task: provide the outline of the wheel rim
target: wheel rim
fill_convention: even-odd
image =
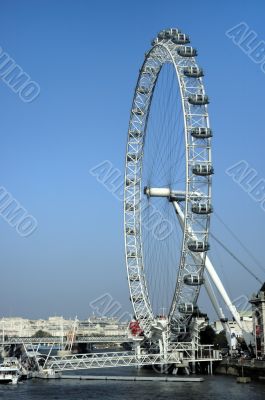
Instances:
[[[159,311],[166,315],[171,334],[177,337],[190,324],[191,318],[195,310],[203,275],[206,251],[208,244],[208,237],[211,201],[211,138],[206,96],[201,77],[186,76],[186,71],[192,67],[199,70],[194,57],[189,57],[185,52],[195,51],[185,45],[177,43],[175,39],[180,37],[180,31],[172,29],[160,32],[151,49],[146,55],[138,78],[131,110],[126,155],[124,202],[125,253],[130,294],[135,316],[147,337],[152,336],[153,328],[157,323]],[[154,303],[161,296],[153,290],[152,277],[156,275],[152,269],[156,263],[159,272],[159,266],[165,259],[166,249],[170,239],[174,246],[176,235],[171,234],[167,236],[172,222],[177,222],[176,211],[179,219],[183,212],[182,226],[178,229],[183,233],[179,247],[179,260],[171,261],[171,292],[169,291],[165,313],[162,309],[165,304]],[[163,123],[163,109],[161,112],[162,129],[156,124],[156,119],[159,101],[159,89],[163,83],[163,75],[167,78],[170,68],[176,81],[175,93],[178,93],[176,108],[181,110],[182,116],[176,114],[173,118],[165,107],[164,115],[169,124]],[[161,212],[163,229],[160,227],[160,235],[165,234],[164,240],[156,240],[154,229],[147,228],[146,219],[151,206]],[[160,138],[168,135],[163,151],[161,146],[152,154],[156,172],[151,178],[150,154],[152,146],[161,129],[165,132]],[[159,175],[159,156],[168,162],[166,170]],[[169,195],[160,195],[158,199],[153,196],[155,187],[169,191]],[[174,168],[168,161],[168,154],[178,155],[178,159],[174,159]],[[160,206],[163,202],[169,210],[166,218]],[[174,175],[177,163],[181,164],[181,173]],[[177,130],[170,128],[170,120],[179,125]],[[175,150],[174,144],[183,146],[179,154]],[[156,280],[161,283],[164,277],[164,270]],[[169,280],[164,279],[164,286],[169,286]],[[155,251],[155,243],[157,248],[157,256],[154,257]],[[205,138],[199,135],[205,131]],[[179,191],[184,192],[183,200]],[[144,194],[144,186],[148,186]],[[161,177],[167,175],[167,180]],[[148,240],[153,242],[148,246]],[[165,303],[165,296],[161,301]],[[177,191],[177,195],[172,192]]]

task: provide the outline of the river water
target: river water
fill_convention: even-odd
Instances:
[[[61,400],[82,400],[95,399],[104,400],[115,399],[124,400],[128,399],[143,400],[173,399],[180,400],[194,399],[199,400],[265,400],[265,383],[254,382],[247,384],[236,384],[236,377],[230,377],[218,375],[214,376],[204,376],[204,382],[189,383],[169,382],[150,382],[128,381],[106,381],[62,380],[31,380],[20,383],[17,385],[0,385],[0,399],[11,400],[48,400],[52,399]],[[134,368],[116,368],[103,370],[94,370],[82,374],[105,375],[136,375],[140,376],[154,374],[145,370],[137,370]],[[81,375],[80,371],[76,374]]]

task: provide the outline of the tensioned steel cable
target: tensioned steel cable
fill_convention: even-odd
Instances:
[[[260,263],[254,255],[243,243],[222,219],[215,211],[214,213],[216,217],[234,238],[241,246],[246,252],[254,261],[256,264],[262,271],[263,272],[265,271],[265,267]]]
[[[236,257],[230,249],[225,245],[211,232],[209,234],[222,248],[244,268],[252,277],[260,283],[262,284],[264,282],[258,278],[237,256]]]

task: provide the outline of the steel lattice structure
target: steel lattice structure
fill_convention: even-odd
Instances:
[[[139,74],[134,94],[130,116],[126,154],[126,164],[124,194],[124,218],[125,248],[128,280],[130,291],[130,296],[136,318],[144,332],[146,338],[152,338],[159,327],[177,340],[180,333],[186,332],[196,307],[197,300],[203,279],[206,253],[209,247],[208,241],[210,214],[212,210],[211,199],[211,176],[213,172],[211,156],[211,140],[212,132],[210,128],[208,112],[208,98],[205,93],[202,77],[203,72],[196,62],[197,51],[193,47],[187,46],[190,38],[176,29],[170,29],[165,31],[161,31],[153,42],[151,49],[147,52]],[[143,187],[142,177],[144,167],[146,134],[148,126],[151,122],[150,111],[156,86],[159,81],[159,77],[165,65],[171,65],[175,72],[180,91],[184,132],[185,160],[185,190],[174,190],[170,187]],[[145,244],[142,235],[142,205],[144,196],[151,197],[166,197],[175,209],[178,218],[182,220],[183,234],[179,261],[176,265],[175,289],[171,305],[164,322],[154,314],[150,298],[150,290],[145,272],[144,251]]]
[[[66,371],[87,369],[132,366],[157,365],[177,364],[181,365],[182,363],[194,361],[194,362],[217,361],[222,360],[218,352],[218,351],[213,350],[212,346],[199,346],[197,350],[197,355],[195,358],[193,349],[186,344],[179,343],[179,346],[171,352],[164,355],[159,353],[153,354],[136,354],[134,351],[130,352],[115,352],[74,355],[65,356],[64,358],[60,357],[52,356],[47,359],[44,365],[44,370],[52,370],[57,372]]]

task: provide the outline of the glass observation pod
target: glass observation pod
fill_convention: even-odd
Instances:
[[[181,33],[180,33],[176,34],[176,35],[171,38],[173,39],[171,39],[174,44],[186,44],[190,42],[189,37],[188,35]]]
[[[188,243],[188,249],[193,252],[204,252],[209,250],[210,248],[210,246],[208,242],[201,241],[197,240],[193,240]]]
[[[126,203],[125,208],[125,210],[129,212],[133,212],[138,209],[137,205],[136,205],[132,203]]]
[[[197,56],[197,50],[190,46],[182,46],[177,49],[178,54],[183,57],[193,57]]]
[[[128,153],[127,156],[127,162],[132,162],[136,163],[140,158],[140,155],[133,153]]]
[[[212,134],[212,130],[210,128],[202,127],[191,128],[191,135],[196,138],[200,139],[204,139],[209,138],[213,136]]]
[[[134,130],[130,130],[129,132],[129,136],[130,138],[134,138],[137,139],[142,137],[143,135],[144,134],[140,131]]]
[[[140,86],[137,88],[137,93],[146,95],[149,94],[150,90],[148,87]]]
[[[198,214],[209,214],[213,212],[213,208],[211,204],[207,203],[196,203],[192,205],[191,209],[193,213]]]
[[[194,306],[193,303],[182,303],[180,304],[179,304],[178,308],[179,312],[186,314],[191,314],[195,311],[197,310],[197,306]]]
[[[211,164],[197,164],[193,166],[192,170],[193,174],[197,175],[204,176],[212,175],[214,172],[214,170]]]
[[[185,284],[191,286],[199,286],[203,284],[204,282],[204,278],[197,274],[186,274],[183,279]]]
[[[199,94],[192,94],[194,95],[190,95],[188,98],[189,103],[193,105],[204,105],[209,104],[209,99],[207,95]]]
[[[204,75],[203,70],[201,68],[192,66],[188,66],[183,69],[183,74],[188,77],[196,78],[203,77]]]
[[[144,114],[144,110],[140,109],[142,108],[137,107],[133,109],[132,112],[134,114],[139,116],[143,116]]]
[[[153,46],[157,44],[163,40],[160,38],[156,38],[151,41],[151,45]]]
[[[228,322],[228,318],[220,318],[220,322],[223,323],[227,323]]]
[[[160,39],[167,39],[177,35],[178,34],[182,32],[180,30],[176,28],[172,28],[172,29],[163,30],[158,33],[157,37]]]
[[[127,227],[126,230],[126,234],[129,235],[135,236],[136,234],[136,230],[133,228]]]

